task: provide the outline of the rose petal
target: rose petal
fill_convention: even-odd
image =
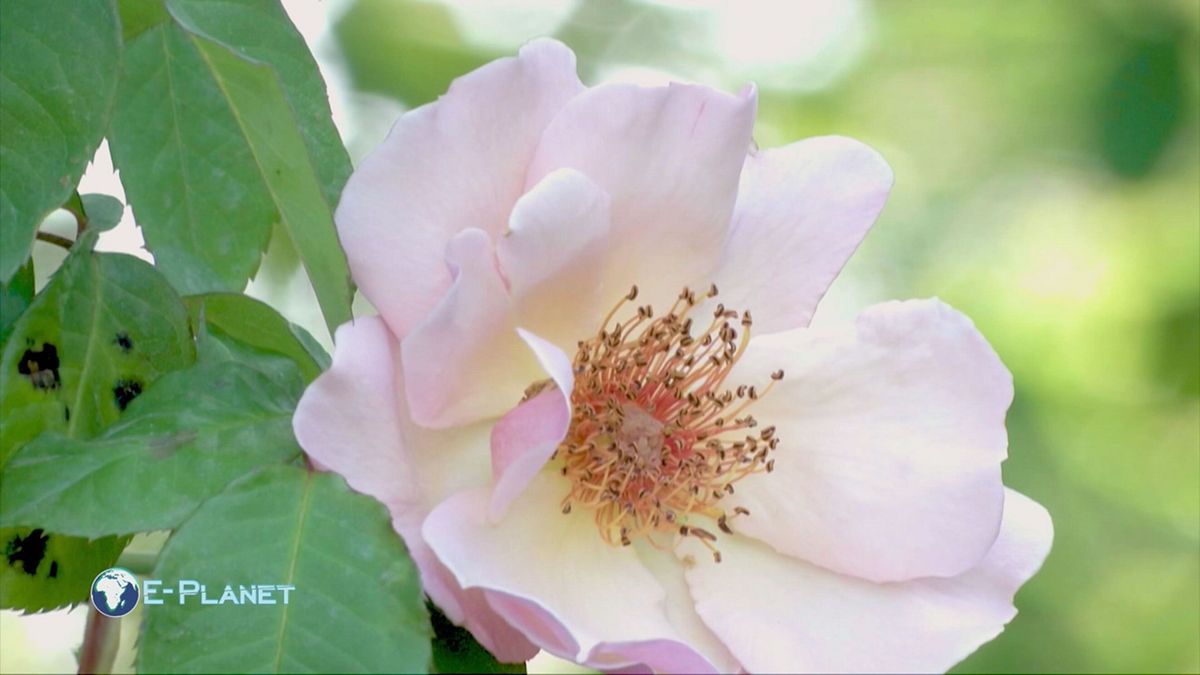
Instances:
[[[571,395],[574,379],[570,360],[552,344],[522,329],[517,329],[520,336],[531,348],[545,370],[552,375],[554,386],[518,406],[501,418],[493,428],[491,439],[492,466],[495,483],[490,505],[490,517],[495,522],[503,517],[512,499],[519,495],[550,458],[567,433],[571,419]]]
[[[342,475],[353,489],[376,498],[386,505],[419,570],[425,590],[453,622],[463,624],[503,662],[527,661],[536,650],[525,638],[491,610],[480,591],[464,591],[430,551],[420,534],[420,526],[432,506],[460,488],[485,486],[490,479],[487,460],[487,427],[483,425],[446,431],[419,429],[404,413],[402,392],[397,390],[398,346],[380,317],[366,317],[339,327],[332,366],[307,388],[296,409],[292,424],[298,441],[315,464]]]
[[[320,466],[341,474],[353,489],[372,496],[385,504],[394,513],[413,507],[419,502],[414,468],[406,454],[401,430],[400,405],[396,398],[394,378],[397,345],[382,320],[377,317],[364,317],[343,325],[336,330],[336,345],[331,366],[306,389],[294,412],[293,427],[297,440],[312,460]]]
[[[486,490],[459,493],[437,507],[426,521],[422,531],[430,546],[463,587],[487,590],[490,604],[543,649],[591,667],[613,669],[643,664],[662,672],[692,672],[708,663],[684,642],[664,613],[665,591],[631,548],[610,546],[600,538],[590,512],[561,513],[561,502],[568,490],[567,482],[552,472],[541,472],[510,506],[507,517],[495,524],[488,517],[489,496]]]
[[[686,573],[699,614],[750,672],[943,672],[996,636],[1017,613],[1012,603],[1016,590],[1037,571],[1049,551],[1054,531],[1046,509],[1019,493],[1008,491],[1000,536],[980,564],[958,576],[879,584],[838,574],[777,553],[757,542],[740,536],[724,537],[718,543],[724,558],[720,564],[713,563],[706,550],[692,540],[681,545],[680,553],[693,563]]]
[[[358,286],[399,336],[406,335],[434,306],[453,280],[443,261],[443,250],[454,233],[473,226],[497,236],[505,226],[510,209],[522,192],[529,163],[544,127],[566,102],[583,90],[575,71],[575,57],[562,43],[539,39],[523,47],[516,58],[499,59],[457,79],[438,101],[416,109],[400,118],[383,144],[362,162],[345,186],[336,216],[340,238]]]
[[[875,581],[891,581],[926,576],[951,576],[970,568],[989,550],[999,528],[1003,504],[1000,464],[1006,455],[1007,441],[1004,420],[1013,392],[1010,374],[968,318],[937,300],[885,303],[862,312],[853,330],[799,330],[756,338],[738,364],[732,379],[763,385],[774,368],[787,372],[782,382],[749,409],[762,426],[776,425],[780,444],[774,455],[774,473],[757,473],[738,483],[726,509],[739,504],[750,509],[751,517],[735,519],[735,530],[761,539],[779,551],[835,570]]]
[[[744,167],[732,224],[716,279],[725,305],[751,311],[755,319],[754,330],[759,334],[807,326],[822,296],[858,245],[882,209],[894,179],[890,168],[874,150],[849,138],[832,136],[806,139],[781,148],[750,154]]]
[[[595,331],[601,305],[612,305],[611,301],[599,297],[603,268],[608,258],[610,207],[609,196],[584,175],[572,169],[563,169],[551,173],[518,201],[510,218],[510,229],[497,242],[497,256],[502,272],[508,280],[518,322],[563,348],[572,349],[577,341]]]
[[[612,246],[602,295],[609,304],[617,301],[634,284],[640,285],[647,302],[670,302],[683,285],[714,270],[729,227],[741,167],[749,146],[757,99],[752,89],[746,95],[732,96],[702,87],[682,85],[654,88],[611,84],[595,87],[569,101],[545,130],[530,168],[526,185],[533,185],[554,170],[565,167],[578,168],[612,197]]]
[[[428,317],[402,341],[402,353],[410,411],[414,420],[425,426],[443,428],[498,416],[520,401],[525,387],[541,377],[541,369],[516,333],[508,293],[496,268],[491,242],[484,232],[473,228],[461,231],[447,246],[446,260],[456,274],[454,283]]]

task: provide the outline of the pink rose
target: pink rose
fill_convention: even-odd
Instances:
[[[539,41],[457,80],[440,100],[405,114],[347,184],[336,218],[356,282],[381,314],[340,327],[333,366],[308,389],[295,415],[295,432],[312,459],[387,505],[421,572],[425,590],[453,621],[463,624],[502,661],[526,660],[539,648],[600,670],[648,669],[665,672],[924,671],[945,670],[997,635],[1016,612],[1011,599],[1048,554],[1053,530],[1046,510],[1001,483],[1012,376],[968,319],[937,300],[886,303],[868,309],[841,331],[807,328],[818,301],[877,216],[892,183],[891,170],[873,150],[848,138],[820,137],[765,151],[752,150],[755,89],[733,96],[701,87],[581,86],[571,51],[555,41]]]

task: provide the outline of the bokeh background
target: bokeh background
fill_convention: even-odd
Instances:
[[[1200,671],[1200,115],[1200,0],[951,0],[715,2],[696,0],[500,0],[492,3],[415,0],[297,0],[284,3],[314,50],[328,82],[336,121],[356,161],[378,143],[401,111],[435,99],[451,79],[540,35],[554,35],[576,50],[584,82],[685,80],[735,91],[754,80],[762,93],[755,141],[764,148],[823,133],[853,136],[877,148],[895,168],[896,186],[880,220],[823,303],[816,321],[845,320],[868,304],[892,298],[939,296],[971,316],[1014,374],[1017,394],[1009,417],[1010,457],[1004,467],[1006,483],[1044,503],[1055,519],[1056,543],[1042,571],[1018,595],[1019,616],[1002,635],[959,666],[956,671]],[[0,615],[3,670],[71,669],[84,614],[78,610],[31,618]],[[326,340],[311,292],[288,250],[273,250],[251,290]],[[121,194],[103,151],[85,180],[86,189]],[[129,222],[104,239],[102,248],[137,250],[139,234]],[[129,668],[129,633],[118,666]],[[39,259],[57,254],[39,244]]]

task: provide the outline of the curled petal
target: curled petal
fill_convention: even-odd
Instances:
[[[409,404],[414,421],[426,426],[444,428],[501,415],[521,399],[525,386],[541,377],[541,369],[516,333],[509,296],[497,269],[490,239],[487,234],[477,229],[467,229],[454,236],[447,248],[446,259],[456,276],[453,284],[429,316],[402,341],[402,354]]]
[[[530,168],[526,185],[534,185],[550,172],[566,167],[579,170],[611,196],[612,241],[602,294],[611,303],[626,293],[632,283],[641,286],[648,302],[669,302],[682,286],[711,272],[716,266],[729,225],[738,186],[738,179],[750,142],[757,98],[753,90],[736,97],[703,87],[674,84],[668,87],[644,88],[621,84],[600,85],[571,100],[547,127]]]
[[[447,242],[459,231],[474,226],[496,236],[504,229],[511,208],[525,188],[524,179],[541,131],[568,100],[584,90],[575,72],[575,56],[563,44],[550,40],[537,40],[526,45],[515,58],[499,59],[457,79],[439,100],[411,111],[400,118],[382,145],[363,161],[346,184],[335,218],[355,282],[397,335],[405,336],[436,304],[453,280],[442,259]]]

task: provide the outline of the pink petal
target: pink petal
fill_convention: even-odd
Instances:
[[[401,427],[401,403],[397,401],[394,381],[397,346],[383,321],[376,317],[364,317],[343,325],[336,330],[336,347],[332,366],[307,388],[297,406],[293,419],[294,432],[299,443],[318,466],[341,474],[354,490],[376,497],[395,514],[418,504],[417,478],[405,450]]]
[[[490,503],[490,517],[495,521],[503,517],[511,501],[519,495],[547,462],[565,436],[571,420],[571,396],[574,380],[570,359],[553,345],[526,331],[518,329],[519,336],[529,344],[545,370],[552,375],[554,385],[513,409],[497,422],[492,431],[491,442],[492,467],[495,484]]]
[[[577,341],[595,331],[599,318],[612,301],[599,295],[603,269],[608,259],[610,210],[610,200],[607,194],[584,175],[572,169],[562,169],[549,174],[518,201],[510,218],[510,229],[497,242],[497,257],[502,271],[508,281],[519,323],[560,346],[573,349]]]
[[[1019,493],[1008,491],[1001,532],[992,548],[977,566],[955,577],[916,579],[903,582],[880,584],[838,574],[774,552],[755,541],[734,535],[718,541],[724,560],[716,565],[706,550],[690,540],[679,551],[692,563],[686,574],[701,618],[718,634],[750,672],[943,672],[998,635],[1016,613],[1012,600],[1018,588],[1036,572],[1049,551],[1053,535],[1051,519],[1043,507]]]
[[[455,275],[454,283],[431,313],[401,343],[409,406],[413,419],[425,426],[443,428],[497,416],[513,407],[522,397],[524,389],[543,375],[537,363],[516,334],[508,292],[496,268],[491,242],[487,234],[474,228],[461,231],[448,243],[446,258]]]
[[[537,645],[560,656],[597,668],[616,669],[642,664],[661,672],[713,672],[712,666],[684,641],[663,610],[668,595],[630,547],[612,547],[601,540],[591,514],[581,510],[567,515],[561,514],[561,501],[568,491],[568,483],[552,471],[543,471],[513,503],[500,523],[488,519],[489,495],[486,490],[458,493],[436,508],[426,521],[422,532],[438,557],[463,587],[484,589],[491,605]]]
[[[495,236],[502,232],[513,204],[524,190],[526,172],[538,140],[548,121],[583,88],[575,73],[575,57],[568,48],[553,40],[537,40],[523,47],[518,57],[497,60],[457,79],[438,101],[416,109],[400,118],[383,144],[361,163],[346,185],[336,215],[340,238],[345,249],[355,281],[397,334],[405,336],[434,306],[453,280],[441,257],[447,242],[459,230],[476,226]]]
[[[938,300],[885,303],[863,311],[852,330],[800,330],[755,338],[733,374],[738,380],[763,386],[772,370],[780,368],[787,374],[777,387],[749,409],[762,426],[775,425],[781,442],[775,454],[774,473],[758,473],[738,483],[726,509],[738,504],[750,509],[751,517],[737,519],[732,527],[740,532],[761,539],[779,551],[843,573],[875,581],[893,581],[926,576],[953,576],[975,565],[991,547],[1000,526],[1003,503],[1000,463],[1006,456],[1005,414],[1014,394],[1010,374],[970,320]]]
[[[752,90],[742,96],[732,96],[702,87],[682,85],[654,88],[612,84],[595,87],[571,100],[545,130],[528,175],[527,185],[532,185],[557,168],[568,167],[580,170],[612,196],[612,246],[602,296],[613,304],[634,284],[641,286],[646,303],[669,303],[684,285],[714,270],[729,227],[741,167],[749,146],[757,99]]]
[[[751,310],[755,320],[754,329],[758,334],[807,326],[822,296],[872,225],[884,205],[893,181],[891,169],[874,150],[852,139],[832,136],[806,139],[781,148],[757,152],[747,158],[733,218],[733,223],[716,279],[725,306]]]
[[[431,507],[453,491],[489,484],[486,425],[441,432],[422,429],[413,424],[404,411],[402,391],[398,391],[398,346],[380,317],[367,317],[339,327],[333,365],[307,388],[292,419],[296,438],[316,465],[341,474],[352,488],[385,503],[420,572],[424,589],[453,622],[463,624],[502,661],[525,661],[536,651],[527,640],[492,611],[480,591],[464,591],[433,555],[420,533],[420,526]]]

